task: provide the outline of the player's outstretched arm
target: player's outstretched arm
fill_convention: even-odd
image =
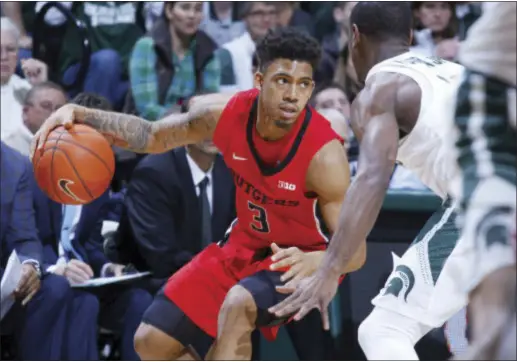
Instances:
[[[68,128],[74,123],[81,123],[91,126],[106,136],[111,143],[120,147],[139,153],[160,153],[171,149],[211,138],[221,114],[232,95],[220,94],[211,94],[193,98],[188,113],[172,114],[159,121],[151,122],[132,115],[86,108],[81,106],[70,104],[64,106],[58,110],[47,119],[34,138],[31,150],[31,156],[36,147],[42,147],[48,135],[56,126],[63,125]]]
[[[388,83],[371,89],[365,88],[354,103],[352,114],[352,125],[356,134],[360,137],[360,149],[358,173],[351,184],[341,209],[337,229],[333,236],[322,265],[332,275],[338,275],[351,261],[353,257],[371,230],[379,214],[394,167],[398,150],[399,130],[395,114],[397,92],[396,83]]]
[[[318,195],[318,203],[326,226],[328,227],[331,234],[335,233],[338,227],[340,211],[347,192],[350,185],[350,169],[346,151],[342,145],[337,141],[332,141],[323,147],[314,157],[309,167],[307,177],[307,187]],[[366,257],[366,243],[364,239],[359,248],[350,261],[341,271],[344,274],[360,269],[364,264]]]
[[[283,301],[268,310],[281,318],[298,311],[293,319],[300,320],[312,309],[317,308],[321,311],[324,329],[329,329],[328,306],[336,292],[340,275],[351,261],[373,226],[381,207],[394,165],[398,149],[399,131],[395,113],[398,84],[394,83],[372,90],[365,88],[354,102],[352,110],[352,125],[361,142],[360,147],[359,172],[352,183],[342,204],[337,227],[324,258],[318,270],[312,277],[302,280],[293,293]]]

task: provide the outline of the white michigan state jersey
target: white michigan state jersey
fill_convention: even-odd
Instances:
[[[386,60],[374,66],[368,74],[367,79],[377,73],[386,72],[403,74],[413,79],[420,87],[422,95],[418,119],[412,131],[400,140],[397,161],[405,167],[415,173],[421,181],[442,198],[446,198],[449,187],[449,183],[458,171],[449,153],[450,147],[448,146],[457,91],[460,83],[464,68],[457,64],[435,57],[425,57],[409,52]]]

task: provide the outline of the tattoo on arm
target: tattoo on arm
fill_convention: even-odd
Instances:
[[[159,121],[150,122],[136,116],[84,108],[79,108],[76,112],[75,117],[77,121],[91,126],[104,135],[111,144],[139,153],[158,153],[189,144],[199,142],[212,136],[221,112],[225,104],[200,102],[187,113],[170,115]]]

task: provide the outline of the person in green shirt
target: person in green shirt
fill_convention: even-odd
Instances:
[[[133,46],[144,33],[143,7],[138,2],[78,2],[73,5],[72,11],[76,18],[84,22],[88,29],[91,54],[89,67],[82,88],[73,90],[71,96],[82,91],[95,93],[108,99],[118,109],[122,107],[129,86],[127,72],[129,59]],[[68,85],[76,81],[81,65],[81,57],[83,56],[82,43],[78,27],[73,23],[69,22],[65,34],[59,62],[63,82]]]

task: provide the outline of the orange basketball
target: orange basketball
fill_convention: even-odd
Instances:
[[[104,136],[89,126],[78,124],[74,124],[69,131],[62,126],[58,127],[50,133],[44,146],[43,150],[36,150],[33,160],[34,174],[39,187],[53,200],[59,203],[76,205],[89,203],[103,194],[109,187],[114,174],[115,162],[114,155],[110,145]]]

